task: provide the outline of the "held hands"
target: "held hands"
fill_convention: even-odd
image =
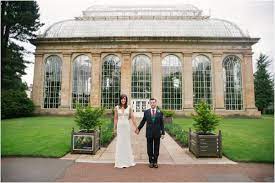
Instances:
[[[136,128],[135,133],[138,135],[140,131],[138,130],[140,129]]]

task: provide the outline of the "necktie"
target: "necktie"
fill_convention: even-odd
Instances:
[[[155,110],[153,108],[153,116],[155,116]]]

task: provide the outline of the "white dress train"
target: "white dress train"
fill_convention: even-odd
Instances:
[[[115,166],[116,168],[120,168],[133,166],[137,163],[135,163],[131,144],[131,127],[129,119],[130,109],[129,105],[125,110],[124,108],[124,113],[117,105],[116,107],[118,116],[117,129],[117,137],[115,155]]]

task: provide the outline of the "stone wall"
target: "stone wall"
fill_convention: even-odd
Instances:
[[[37,40],[35,43],[37,47],[36,50],[34,78],[33,85],[33,100],[35,104],[37,113],[50,114],[58,114],[65,115],[74,113],[70,109],[72,62],[75,57],[80,54],[86,54],[92,59],[92,85],[90,102],[92,106],[100,106],[101,88],[101,68],[103,56],[110,54],[114,54],[121,58],[122,65],[121,70],[121,92],[127,94],[131,101],[131,62],[134,55],[139,54],[145,54],[149,56],[152,62],[152,96],[158,99],[160,107],[162,99],[162,91],[161,62],[164,57],[169,54],[177,55],[182,61],[183,101],[183,106],[182,111],[177,111],[177,115],[189,115],[194,111],[193,106],[193,92],[192,69],[192,59],[195,55],[202,54],[206,55],[210,58],[213,78],[212,82],[213,106],[217,113],[223,115],[232,115],[261,116],[255,106],[252,64],[252,54],[251,46],[256,40],[245,41],[243,40],[224,40],[220,39],[198,40],[189,40],[177,39],[161,38],[158,40],[140,40],[136,39],[132,40],[87,40],[83,39],[75,40],[63,40],[59,39],[55,40]],[[241,63],[243,79],[243,95],[244,109],[241,111],[226,111],[224,105],[224,101],[222,61],[228,55],[236,55],[241,59]],[[43,109],[42,105],[43,99],[43,78],[44,72],[43,67],[45,59],[52,54],[59,55],[62,59],[62,75],[61,98],[61,106],[57,109]]]

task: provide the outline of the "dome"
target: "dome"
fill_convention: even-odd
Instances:
[[[249,37],[244,34],[238,26],[231,22],[219,19],[213,19],[208,16],[203,16],[201,10],[192,5],[170,6],[139,6],[135,7],[127,6],[112,6],[94,5],[85,10],[82,17],[76,17],[75,19],[58,22],[49,27],[42,36],[45,38],[59,38],[104,37],[226,37],[230,38],[241,37]]]

